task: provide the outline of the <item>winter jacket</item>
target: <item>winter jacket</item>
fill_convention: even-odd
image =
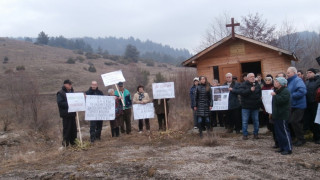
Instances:
[[[195,107],[197,107],[197,116],[205,117],[209,117],[210,115],[210,111],[212,111],[208,108],[213,106],[212,91],[210,87],[208,92],[206,89],[206,86],[202,84],[201,84],[197,86],[195,94]]]
[[[67,117],[75,117],[76,115],[76,113],[74,112],[70,112],[69,114],[68,109],[68,104],[67,100],[66,93],[73,93],[74,92],[73,88],[68,92],[68,90],[63,86],[61,90],[57,92],[57,102],[59,110],[60,117],[64,118]]]
[[[148,93],[142,92],[144,93],[140,93],[138,92],[134,94],[133,100],[133,104],[141,104],[141,102],[144,103],[149,103],[150,101],[150,99]]]
[[[314,78],[310,79],[307,80],[306,83],[307,94],[306,95],[307,103],[312,103],[316,102],[315,100],[317,88],[320,86],[320,78],[317,74]]]
[[[155,113],[158,114],[165,114],[164,101],[164,99],[154,99],[153,102],[155,110]],[[168,101],[171,99],[165,99],[166,103],[166,109],[168,115],[169,112],[169,106]]]
[[[123,92],[121,92],[121,94],[123,98],[124,104],[125,104],[124,109],[130,109],[132,106],[132,101],[130,92],[126,89],[125,88]],[[115,94],[115,96],[119,97],[119,93],[116,89]]]
[[[261,89],[260,85],[256,82],[254,84],[248,81],[245,81],[240,85],[238,90],[237,93],[241,95],[241,105],[243,109],[258,109],[261,107],[262,103],[261,96],[262,96]],[[251,91],[251,87],[252,87],[255,86],[255,90],[253,91]]]
[[[290,109],[290,94],[289,90],[285,87],[281,87],[280,89],[275,89],[276,96],[275,94],[272,98],[272,119],[275,120],[287,120],[289,119]]]
[[[307,92],[306,87],[302,79],[296,75],[293,76],[287,79],[288,81],[288,89],[291,95],[291,99],[290,100],[291,104],[291,108],[304,109],[306,108],[306,94]]]
[[[96,90],[94,90],[90,87],[88,90],[87,92],[86,90],[86,95],[103,95],[103,92],[98,89],[98,88],[97,86]]]
[[[190,93],[189,91],[191,102],[191,108],[193,109],[195,106],[195,101],[194,96],[196,89],[197,86],[193,85],[190,89]]]
[[[238,92],[239,86],[240,84],[235,81],[232,81],[232,82],[229,87],[232,88],[232,91],[229,92],[228,106],[228,110],[230,110],[235,109],[240,107],[240,104],[238,96]],[[229,85],[226,83],[228,82],[224,83],[224,85]]]

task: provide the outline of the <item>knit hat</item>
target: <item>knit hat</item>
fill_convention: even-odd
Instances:
[[[72,80],[71,82],[68,78],[66,81],[65,79],[63,84],[70,84],[71,86],[72,82]]]
[[[310,71],[314,73],[315,75],[317,72],[317,70],[313,68],[310,68],[306,71]]]
[[[281,86],[283,86],[287,85],[287,80],[283,77],[277,77],[276,80],[278,81]]]
[[[200,78],[196,77],[192,80],[195,81],[199,81],[199,79]]]

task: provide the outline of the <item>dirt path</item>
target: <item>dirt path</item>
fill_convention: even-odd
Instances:
[[[196,134],[191,132],[187,133],[178,132],[162,133],[156,132],[140,134],[135,132],[131,135],[124,135],[118,138],[103,137],[104,139],[85,150],[78,150],[70,148],[59,151],[57,147],[50,149],[45,153],[38,155],[30,155],[30,159],[18,161],[6,161],[1,163],[0,178],[3,179],[114,179],[118,178],[125,179],[314,179],[320,179],[320,146],[313,143],[309,142],[303,147],[295,148],[293,154],[288,156],[284,156],[277,153],[271,147],[273,144],[272,139],[269,133],[261,134],[259,141],[251,138],[244,142],[239,134],[223,134],[224,128],[215,128],[216,136],[211,135],[201,140]]]

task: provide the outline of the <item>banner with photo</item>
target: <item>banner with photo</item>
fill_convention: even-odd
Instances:
[[[228,110],[229,92],[229,87],[227,86],[217,86],[215,87],[210,87],[212,88],[213,106],[211,110],[214,111],[224,110]]]

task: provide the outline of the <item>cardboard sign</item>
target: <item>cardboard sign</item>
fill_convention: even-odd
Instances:
[[[262,101],[264,106],[267,113],[272,114],[272,97],[271,92],[272,94],[273,90],[262,90]]]
[[[91,95],[87,95],[86,98],[86,103],[85,120],[90,120],[88,121],[95,120],[114,120],[115,118],[115,97],[113,96],[103,96]]]
[[[117,70],[119,71],[109,72],[111,73],[102,74],[101,76],[103,80],[104,85],[107,86],[116,84],[120,82],[125,82],[125,79],[123,75],[121,70]]]
[[[148,103],[146,104],[133,104],[133,106],[134,120],[144,119],[153,118],[154,118],[154,108],[153,103]]]
[[[85,111],[85,101],[84,94],[82,93],[66,93],[67,100],[68,106],[68,112],[72,112]]]
[[[216,87],[211,87],[212,90],[213,106],[211,110],[214,111],[224,110],[228,110],[229,92],[229,87],[227,86],[218,86]]]
[[[153,99],[160,99],[175,98],[174,83],[175,82],[167,82],[165,83],[154,83],[152,84],[153,94]]]

